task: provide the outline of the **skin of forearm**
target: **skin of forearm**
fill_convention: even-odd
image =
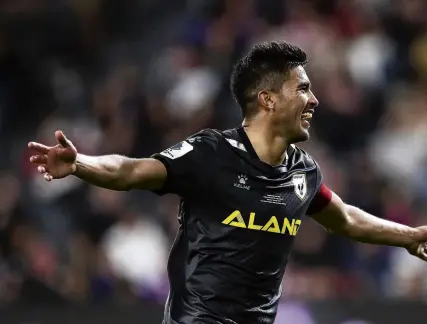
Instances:
[[[76,162],[76,170],[73,174],[77,177],[91,184],[101,187],[113,190],[122,191],[129,190],[131,181],[130,176],[136,162],[136,159],[132,159],[124,156],[118,155],[90,156],[78,154]]]
[[[347,236],[357,241],[364,243],[384,245],[395,246],[407,248],[414,243],[414,238],[416,235],[416,229],[411,227],[386,220],[376,217],[354,206],[347,205],[346,208],[347,222],[346,226],[336,231],[340,234]]]

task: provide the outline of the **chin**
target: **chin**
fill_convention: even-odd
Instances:
[[[301,131],[292,139],[291,144],[295,143],[304,142],[310,139],[310,135],[309,131],[305,129],[301,129]]]

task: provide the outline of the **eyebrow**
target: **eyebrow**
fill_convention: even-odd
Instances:
[[[311,84],[310,81],[304,81],[300,83],[299,83],[297,87],[299,88],[303,88],[310,87]]]

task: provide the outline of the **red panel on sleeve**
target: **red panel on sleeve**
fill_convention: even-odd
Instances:
[[[307,214],[307,215],[311,215],[320,212],[328,205],[332,198],[332,192],[327,186],[322,183],[320,188],[317,194],[316,195],[313,199],[308,209]]]

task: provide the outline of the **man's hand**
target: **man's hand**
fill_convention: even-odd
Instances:
[[[37,169],[39,173],[41,173],[46,181],[63,178],[70,175],[76,171],[76,165],[77,151],[74,145],[65,136],[62,131],[56,131],[55,136],[58,143],[57,145],[50,147],[40,143],[32,142],[28,143],[28,147],[34,150],[36,154],[30,157],[30,162],[38,166]]]
[[[416,232],[414,239],[415,242],[410,245],[407,249],[409,253],[420,258],[421,259],[425,261],[427,261],[427,226],[423,226],[415,228]]]

